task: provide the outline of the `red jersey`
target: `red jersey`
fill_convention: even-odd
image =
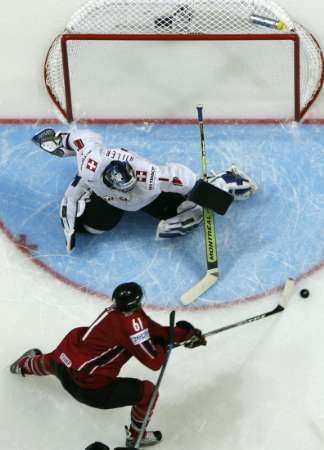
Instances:
[[[150,319],[142,309],[130,312],[120,312],[111,307],[104,310],[89,327],[81,327],[71,330],[57,347],[49,356],[59,364],[64,364],[69,370],[72,377],[80,386],[88,388],[98,388],[110,382],[117,377],[123,365],[133,356],[150,369],[157,370],[162,366],[165,356],[165,350],[163,346],[153,344],[154,337],[161,336],[167,341],[168,333],[168,327],[162,326]],[[189,331],[175,327],[175,341],[185,340]]]

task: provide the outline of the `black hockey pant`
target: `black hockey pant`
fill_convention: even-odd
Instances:
[[[81,217],[77,218],[76,225],[76,230],[80,232],[86,232],[82,225],[86,225],[97,230],[107,231],[113,228],[118,224],[125,212],[109,204],[92,192],[91,201],[87,203],[85,211]],[[163,192],[152,202],[140,210],[158,219],[167,219],[173,217],[177,214],[177,207],[186,199],[183,195],[175,193],[167,193]]]
[[[101,409],[110,409],[134,405],[138,403],[143,399],[145,386],[143,381],[133,378],[117,378],[108,384],[102,387],[94,389],[85,388],[80,386],[74,381],[66,367],[51,360],[51,368],[53,373],[60,381],[64,389],[74,398],[78,401],[89,406]]]

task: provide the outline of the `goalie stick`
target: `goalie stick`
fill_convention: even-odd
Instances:
[[[288,303],[289,297],[295,286],[295,282],[293,278],[288,278],[285,284],[281,294],[281,298],[276,307],[270,311],[254,316],[244,320],[240,321],[234,323],[211,331],[204,334],[203,335],[205,338],[215,334],[217,334],[227,330],[259,320],[270,316],[280,312],[284,311]],[[189,340],[175,345],[174,347],[182,346],[191,341]]]
[[[204,277],[196,284],[181,296],[181,304],[188,305],[194,301],[214,284],[218,280],[219,272],[218,267],[217,246],[214,219],[214,214],[212,210],[208,208],[203,208],[203,217],[204,231],[207,265],[207,271]],[[208,181],[205,143],[204,134],[203,111],[203,106],[198,104],[197,109],[198,122],[200,133],[201,155],[201,159],[203,178],[204,181]]]

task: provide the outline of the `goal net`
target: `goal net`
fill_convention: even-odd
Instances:
[[[284,10],[272,1],[262,0],[90,0],[75,13],[67,24],[63,33],[54,40],[48,52],[44,69],[46,87],[52,99],[60,112],[67,121],[86,119],[99,120],[151,119],[160,120],[187,120],[192,116],[192,105],[203,102],[208,119],[238,119],[301,120],[319,93],[323,80],[323,59],[320,47],[311,34],[290,18]]]

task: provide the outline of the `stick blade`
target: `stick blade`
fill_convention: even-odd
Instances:
[[[206,275],[195,285],[187,291],[181,296],[180,300],[183,305],[188,305],[195,301],[195,300],[212,286],[218,279],[218,270],[215,270],[211,271],[207,271]]]
[[[286,308],[291,295],[295,287],[295,280],[292,278],[288,278],[281,293],[281,298],[279,302],[279,304],[282,308]]]

